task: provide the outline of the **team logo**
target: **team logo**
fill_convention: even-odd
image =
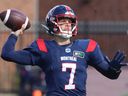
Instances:
[[[85,54],[84,52],[80,51],[73,51],[73,56],[81,58],[84,58]]]
[[[71,51],[71,49],[70,48],[66,48],[65,51],[66,53],[70,53]]]

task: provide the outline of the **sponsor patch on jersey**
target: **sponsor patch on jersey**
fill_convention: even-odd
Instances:
[[[73,56],[81,58],[84,58],[85,54],[84,52],[80,51],[73,51]]]

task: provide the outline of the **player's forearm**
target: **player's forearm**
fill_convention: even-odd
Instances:
[[[111,67],[106,61],[103,61],[96,66],[94,66],[99,72],[105,76],[110,79],[117,79],[119,76],[121,72],[121,70],[117,70]]]

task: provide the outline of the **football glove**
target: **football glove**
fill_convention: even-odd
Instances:
[[[106,62],[107,61],[110,66],[111,67],[115,69],[116,70],[120,70],[121,66],[122,66],[121,62],[125,59],[126,55],[122,52],[121,51],[117,51],[115,55],[112,59],[111,61],[106,55],[105,58]]]

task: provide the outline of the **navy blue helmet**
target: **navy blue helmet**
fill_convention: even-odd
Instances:
[[[69,6],[65,5],[58,5],[54,7],[48,12],[48,13],[45,20],[47,30],[47,34],[48,33],[52,35],[57,35],[59,34],[59,36],[63,37],[64,38],[69,38],[76,35],[77,33],[77,24],[78,26],[77,21],[77,17],[74,12]],[[64,32],[58,24],[58,20],[63,19],[63,18],[67,18],[71,20],[71,31],[66,32],[65,30]],[[59,33],[60,33],[61,33],[60,35]]]

